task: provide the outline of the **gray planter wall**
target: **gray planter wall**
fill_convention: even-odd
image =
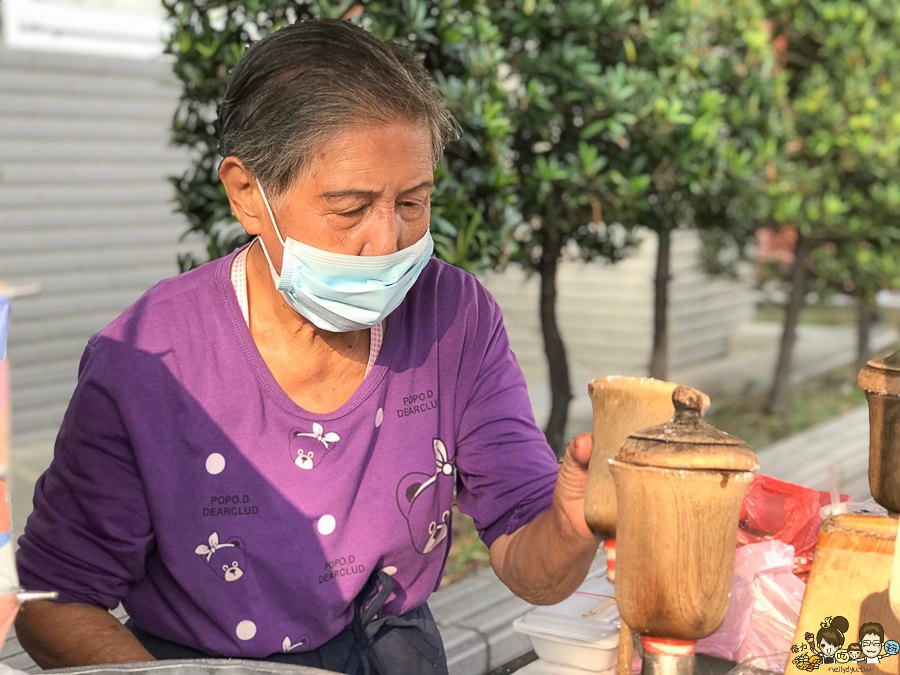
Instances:
[[[585,404],[589,410],[586,387],[589,380],[609,375],[647,376],[652,346],[654,283],[657,244],[655,235],[647,232],[637,254],[615,265],[563,263],[559,269],[557,318],[568,352],[575,405]],[[672,240],[669,322],[670,328],[670,370],[673,376],[686,367],[723,356],[727,352],[729,338],[741,322],[753,317],[755,305],[754,294],[749,285],[709,277],[700,270],[698,256],[701,242],[693,232],[676,232]],[[501,275],[489,275],[483,280],[503,309],[511,344],[524,371],[539,423],[543,423],[549,411],[548,375],[540,328],[538,304],[539,276],[528,277],[520,270],[513,268]]]

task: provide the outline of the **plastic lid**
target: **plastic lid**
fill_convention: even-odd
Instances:
[[[858,378],[858,385],[867,392],[884,395],[900,395],[900,350],[882,360],[872,360],[868,362],[867,366],[860,371]]]
[[[695,470],[740,471],[755,471],[759,468],[755,453],[741,440],[717,429],[702,418],[708,397],[703,393],[690,387],[680,386],[673,393],[675,415],[670,421],[662,425],[634,433],[628,437],[614,458],[618,461],[646,466]]]
[[[604,576],[588,578],[571,597],[555,605],[535,607],[516,622],[516,629],[529,634],[541,634],[585,642],[604,649],[611,649],[617,647],[621,620],[617,605],[613,604],[594,616],[584,616],[606,601],[615,598],[615,586]]]

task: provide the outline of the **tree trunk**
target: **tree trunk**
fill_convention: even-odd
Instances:
[[[857,350],[857,359],[856,361],[857,371],[865,367],[868,361],[871,357],[871,329],[876,317],[875,308],[874,304],[869,297],[864,294],[858,297],[858,304],[857,327],[858,331]]]
[[[667,319],[669,282],[670,278],[671,234],[670,230],[661,230],[658,235],[658,246],[654,296],[654,320],[652,353],[650,365],[650,376],[657,379],[666,380],[668,376],[668,323]]]
[[[564,437],[568,414],[568,406],[572,397],[566,351],[558,326],[556,314],[557,289],[556,284],[558,266],[561,250],[561,240],[559,231],[551,225],[545,225],[545,234],[539,268],[541,280],[540,303],[541,326],[545,352],[549,369],[551,393],[551,407],[550,416],[544,432],[550,446],[559,457],[565,450],[565,441]]]
[[[785,308],[785,317],[778,359],[767,409],[768,414],[784,416],[788,413],[790,394],[790,381],[794,348],[796,341],[800,314],[803,308],[807,289],[807,267],[810,244],[802,234],[798,234],[791,277],[791,293]]]

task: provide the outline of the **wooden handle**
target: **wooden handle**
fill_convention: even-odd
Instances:
[[[633,641],[632,632],[628,625],[623,620],[621,624],[619,643],[617,666],[617,675],[631,675],[631,667],[633,648]]]

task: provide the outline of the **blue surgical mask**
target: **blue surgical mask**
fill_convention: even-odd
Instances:
[[[290,306],[320,329],[332,332],[346,332],[370,328],[377,325],[399,306],[433,254],[434,243],[429,231],[413,245],[389,255],[379,256],[363,256],[332,253],[315,248],[281,235],[264,190],[257,180],[258,185],[276,233],[284,248],[280,275],[276,272],[261,237],[259,238],[277,288]]]

